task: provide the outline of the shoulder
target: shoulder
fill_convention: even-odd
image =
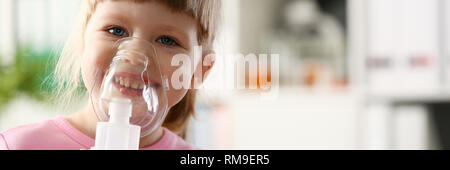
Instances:
[[[190,143],[186,141],[182,138],[171,131],[167,129],[165,129],[165,133],[166,133],[171,136],[173,144],[173,149],[178,150],[198,150],[198,148],[197,148]]]
[[[36,146],[41,146],[42,143],[47,143],[52,140],[50,136],[54,136],[59,130],[53,122],[53,119],[49,119],[41,122],[24,125],[18,126],[4,131],[0,133],[0,149],[9,149],[13,150],[20,149],[37,149]]]

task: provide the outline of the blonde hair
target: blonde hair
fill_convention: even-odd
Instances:
[[[86,95],[86,90],[82,81],[81,72],[81,61],[79,58],[83,55],[84,47],[84,33],[88,23],[98,4],[106,0],[81,0],[81,6],[76,26],[70,35],[62,51],[54,72],[54,80],[56,87],[55,91],[56,101],[64,106],[69,104],[81,97]],[[190,15],[197,21],[198,27],[198,38],[199,45],[212,46],[218,28],[220,17],[221,4],[220,0],[131,0],[136,3],[140,3],[152,1],[160,3],[168,7],[174,12],[182,12]],[[170,109],[163,125],[180,136],[184,136],[185,129],[190,117],[194,112],[195,92],[192,88],[187,93],[182,100]]]

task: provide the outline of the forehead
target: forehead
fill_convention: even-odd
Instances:
[[[193,17],[187,13],[182,11],[176,11],[161,3],[154,1],[147,1],[137,2],[129,0],[106,0],[108,1],[103,1],[97,4],[95,9],[94,14],[113,14],[125,16],[130,17],[135,17],[153,19],[173,19],[180,18],[178,19],[183,20],[196,21]]]
[[[177,12],[171,9],[165,5],[157,2],[152,1],[148,1],[140,3],[137,3],[133,1],[119,0],[121,1],[105,1],[97,4],[96,9],[91,19],[98,21],[116,21],[125,25],[130,26],[143,26],[140,28],[164,28],[165,31],[183,32],[183,33],[195,36],[191,38],[197,38],[197,32],[198,26],[196,20],[190,15],[184,12]]]

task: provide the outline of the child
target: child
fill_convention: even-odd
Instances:
[[[212,45],[216,34],[218,17],[220,12],[220,0],[82,0],[78,26],[71,35],[58,62],[55,72],[55,79],[59,84],[57,91],[62,101],[70,101],[71,97],[76,94],[81,83],[88,93],[95,81],[94,70],[103,70],[109,66],[113,53],[110,46],[118,40],[125,37],[138,37],[153,43],[160,58],[169,58],[181,53],[191,55],[195,46],[202,46],[202,57],[213,53]],[[0,133],[0,149],[42,149],[46,150],[55,149],[73,150],[88,149],[94,146],[97,118],[90,102],[85,109],[66,118],[60,117],[33,124],[16,127]],[[168,89],[167,94],[169,111],[162,125],[148,135],[140,139],[140,149],[197,149],[182,139],[187,123],[194,109],[195,90],[183,89]],[[165,65],[161,67],[161,72],[170,77],[174,71],[174,67]],[[203,77],[212,68],[200,66],[195,67],[195,74],[201,73]]]

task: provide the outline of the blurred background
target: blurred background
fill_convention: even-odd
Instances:
[[[187,140],[203,149],[450,149],[450,29],[450,1],[444,0],[223,0],[223,26],[216,46],[218,58],[204,89],[199,92],[196,109],[196,117],[192,118],[188,129]],[[72,109],[64,110],[57,109],[48,102],[53,88],[47,79],[53,70],[54,64],[72,27],[79,5],[79,0],[0,0],[0,131],[20,125],[71,114],[84,105],[85,101],[73,105]],[[219,85],[234,83],[235,77],[235,60],[228,54],[279,54],[279,86],[277,99],[262,100],[260,94],[265,91],[258,85],[258,89],[237,89]],[[247,80],[267,78],[267,83],[275,83],[269,68],[267,75],[260,74],[256,76],[246,73]]]

